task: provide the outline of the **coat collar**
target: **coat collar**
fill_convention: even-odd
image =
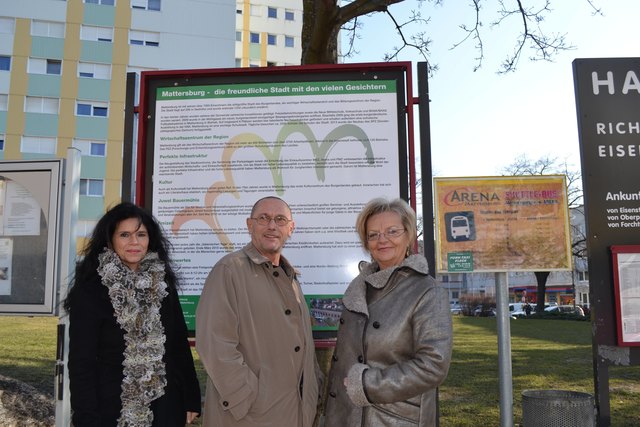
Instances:
[[[251,261],[257,265],[263,265],[265,264],[269,267],[274,267],[270,260],[260,253],[254,245],[251,242],[244,246],[242,250]],[[285,257],[281,253],[280,258],[280,267],[291,277],[291,272],[296,276],[300,276],[300,272],[291,265]]]
[[[425,275],[429,272],[427,260],[424,256],[416,254],[408,257],[398,266],[394,266],[378,272],[378,264],[375,262],[365,264],[360,273],[350,284],[343,297],[342,302],[345,308],[351,311],[362,313],[368,316],[368,308],[366,300],[366,287],[367,283],[377,289],[384,288],[395,271],[400,269],[404,270],[408,269]]]

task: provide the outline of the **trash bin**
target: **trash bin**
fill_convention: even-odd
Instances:
[[[524,390],[522,393],[523,427],[595,427],[595,406],[593,396],[587,393],[559,390]]]

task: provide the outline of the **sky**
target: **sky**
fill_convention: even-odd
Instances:
[[[439,8],[427,3],[421,8],[423,17],[432,17],[426,28],[432,40],[430,62],[438,65],[438,71],[429,79],[432,151],[431,156],[434,175],[444,177],[485,176],[503,175],[502,170],[523,154],[534,160],[548,156],[567,163],[571,170],[580,170],[579,142],[576,115],[572,63],[575,58],[640,57],[640,0],[593,0],[602,10],[603,15],[595,15],[586,0],[552,0],[553,11],[547,15],[543,25],[547,32],[564,34],[574,49],[559,53],[552,62],[529,60],[530,51],[525,50],[515,73],[498,75],[502,60],[513,51],[521,20],[491,29],[489,23],[495,19],[496,0],[484,0],[483,4],[483,38],[485,58],[481,68],[474,72],[476,54],[473,39],[454,49],[450,48],[465,37],[460,24],[473,25],[474,13],[467,2],[446,1]],[[378,13],[362,19],[363,27],[356,48],[360,53],[344,62],[381,62],[385,53],[401,43],[389,18],[384,14]],[[413,62],[413,88],[417,87],[416,63],[425,60],[414,50],[405,47],[398,60]],[[396,18],[408,16],[409,10],[417,8],[417,0],[406,0],[389,8]]]

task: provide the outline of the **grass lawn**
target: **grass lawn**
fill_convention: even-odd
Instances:
[[[514,422],[519,425],[522,415],[521,392],[527,389],[558,389],[594,393],[591,348],[591,324],[587,322],[519,319],[511,321],[511,334],[514,410]],[[454,317],[454,350],[451,368],[447,379],[440,389],[440,426],[500,426],[496,318]],[[0,375],[22,380],[49,395],[53,395],[53,378],[57,318],[0,317]],[[640,426],[640,366],[629,367],[610,367],[610,398],[613,426]],[[199,376],[204,383],[205,373],[195,353]],[[322,362],[329,353],[325,352],[319,355]]]

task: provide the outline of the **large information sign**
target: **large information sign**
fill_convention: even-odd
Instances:
[[[576,59],[573,64],[584,193],[590,289],[594,345],[593,352],[598,425],[609,425],[610,415],[607,365],[640,365],[640,348],[636,346],[619,346],[637,340],[633,333],[638,327],[633,325],[633,314],[638,277],[632,255],[624,251],[617,253],[614,248],[634,246],[640,244],[640,58],[602,58],[598,59]],[[614,293],[614,276],[618,279],[619,294],[617,303]],[[614,270],[612,259],[618,263]]]
[[[167,230],[174,249],[173,255],[180,268],[185,314],[190,318],[210,269],[224,255],[240,248],[249,241],[246,222],[255,201],[269,195],[281,196],[292,208],[295,230],[283,253],[301,272],[301,282],[316,322],[316,329],[334,329],[339,313],[339,298],[358,271],[358,262],[368,257],[361,249],[354,225],[356,217],[364,204],[374,197],[407,197],[408,179],[405,103],[406,91],[405,67],[391,67],[369,68],[357,71],[343,67],[278,69],[250,72],[246,69],[215,72],[200,76],[166,76],[160,73],[143,73],[147,99],[146,146],[147,171],[144,201]]]
[[[617,335],[615,327],[613,285],[613,272],[611,266],[611,246],[640,244],[640,58],[617,58],[612,59],[579,59],[574,61],[574,75],[576,91],[586,219],[587,223],[587,244],[589,256],[589,276],[593,302],[596,306],[597,326],[594,330],[598,344],[617,345]]]
[[[437,272],[555,271],[571,269],[571,251],[565,175],[545,176],[490,177],[474,178],[434,178],[434,193],[436,212]]]

